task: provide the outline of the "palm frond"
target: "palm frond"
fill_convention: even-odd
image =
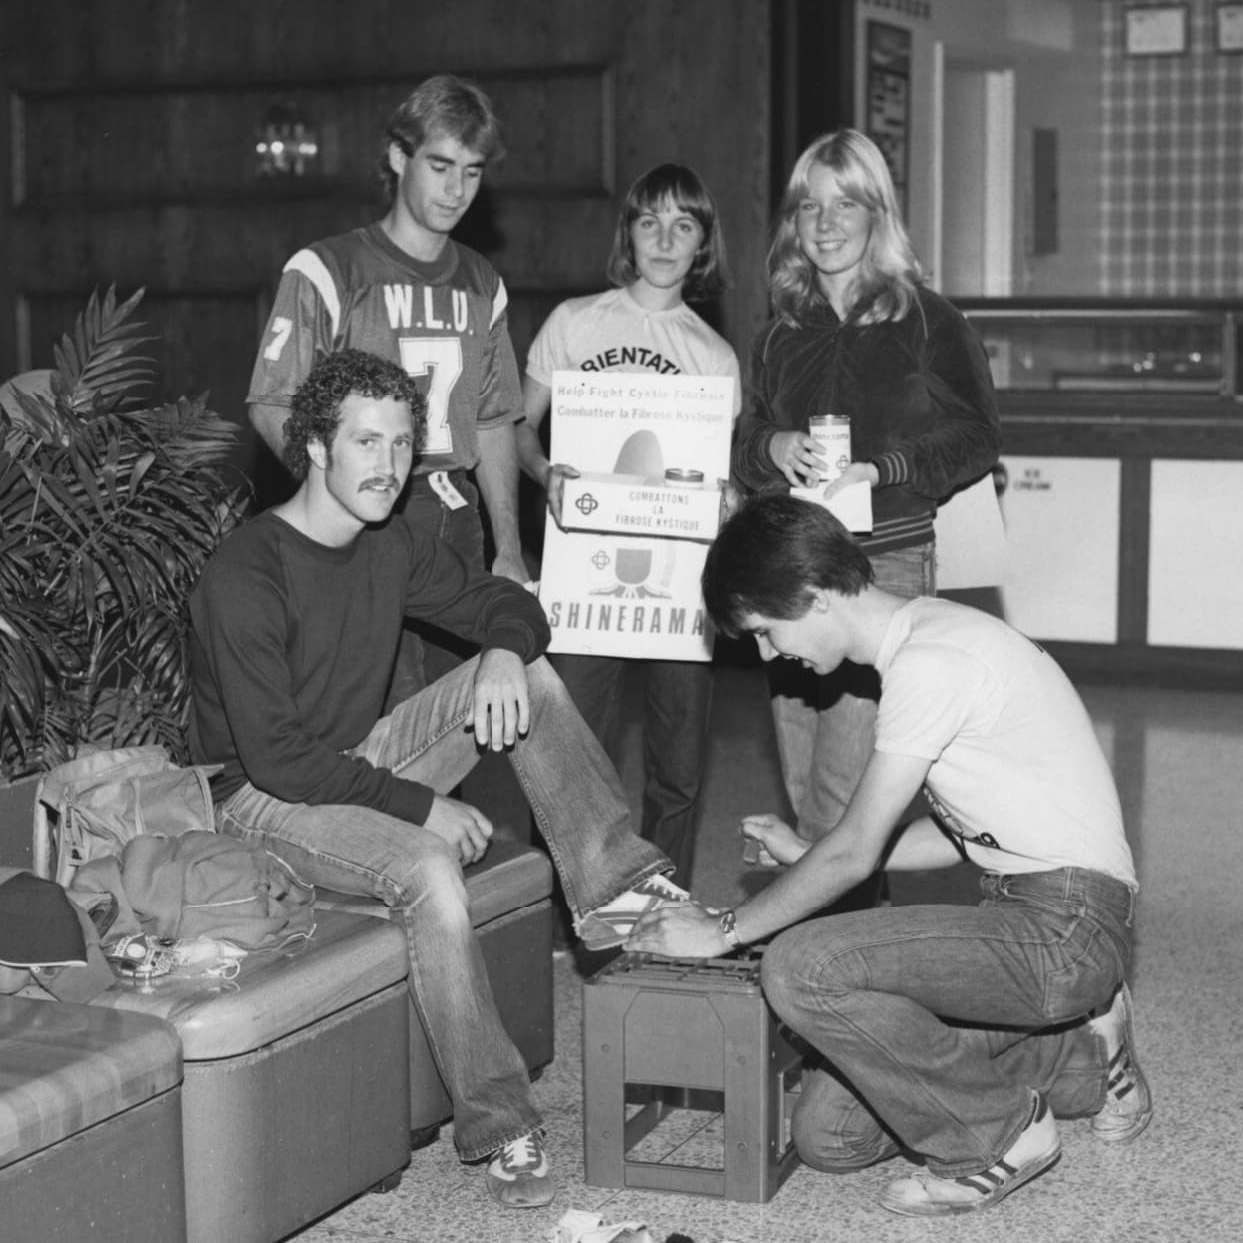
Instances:
[[[57,371],[64,385],[70,408],[81,417],[131,401],[141,400],[141,389],[153,387],[156,376],[154,359],[135,352],[139,347],[157,339],[146,332],[146,324],[129,320],[146,291],[141,288],[118,306],[113,285],[101,299],[97,290],[93,292],[85,310],[79,314],[72,333],[66,334],[53,351]]]
[[[47,394],[15,390],[9,396],[13,413],[4,418],[3,448],[14,455],[29,452],[32,445],[47,444],[62,445],[70,438],[73,422],[62,409],[52,389]]]
[[[130,416],[135,422],[141,422],[144,429],[171,459],[178,469],[189,470],[207,464],[219,464],[233,451],[239,440],[239,426],[208,408],[205,395],[201,395],[192,399],[183,397],[174,402],[146,411],[136,412]]]

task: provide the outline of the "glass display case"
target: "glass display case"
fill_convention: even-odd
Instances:
[[[979,331],[991,360],[996,387],[1002,392],[1126,392],[1198,394],[1243,401],[1239,362],[1243,316],[1243,303],[1205,302],[1168,303],[1097,300],[978,299],[953,299]]]
[[[1243,565],[1236,550],[1243,535],[1243,379],[1240,364],[1243,300],[1164,302],[955,298],[954,302],[977,328],[993,361],[1001,426],[1006,563],[994,603],[1006,620],[1043,643],[1074,676],[1243,685]]]

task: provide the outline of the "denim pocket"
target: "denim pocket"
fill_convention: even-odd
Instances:
[[[1050,965],[1044,979],[1044,1011],[1051,1022],[1066,1021],[1084,1014],[1113,993],[1124,976],[1126,962],[1114,937],[1092,918],[1075,918],[1065,936],[1052,949]]]

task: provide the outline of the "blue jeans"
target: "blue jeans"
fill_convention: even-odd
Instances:
[[[1122,883],[1089,870],[1069,868],[1018,876],[983,876],[984,899],[978,907],[946,905],[880,908],[808,922],[781,933],[764,952],[761,978],[768,1001],[785,1022],[814,1046],[829,1065],[809,1072],[791,1126],[803,1160],[824,1171],[852,1171],[904,1150],[924,1156],[935,1175],[950,1177],[979,1173],[1000,1159],[1029,1120],[1032,1089],[1045,1093],[1056,1115],[1094,1114],[1104,1103],[1107,1067],[1103,1040],[1086,1025],[1087,1012],[1109,1001],[1123,979],[1130,957],[1134,894]]]
[[[430,831],[383,813],[358,806],[288,804],[246,784],[217,809],[218,829],[270,848],[310,882],[349,893],[375,896],[397,912],[409,946],[411,995],[454,1109],[455,1142],[463,1160],[477,1159],[540,1125],[523,1060],[501,1025],[468,909],[465,885],[456,852]],[[546,842],[572,911],[580,916],[670,865],[662,854],[634,833],[618,777],[546,659],[528,666],[530,729],[508,755]],[[444,793],[456,785],[480,758],[473,736],[473,685],[478,658],[472,658],[384,717],[352,754]]]
[[[800,836],[816,841],[832,830],[844,814],[874,748],[879,682],[875,670],[846,662],[832,673],[819,678],[790,661],[776,660],[768,664],[771,705],[783,780]],[[908,599],[934,593],[934,559],[932,543],[882,554],[872,559],[876,587]]]
[[[472,569],[486,573],[484,537],[476,487],[458,470],[452,473],[452,482],[468,504],[455,510],[449,508],[432,488],[425,475],[411,475],[402,504],[402,512],[408,524],[434,533],[447,542]],[[403,631],[387,702],[388,711],[425,688],[443,674],[473,654],[475,647],[451,635],[420,623],[407,622]]]
[[[622,711],[626,678],[640,677],[643,685],[643,786],[641,835],[665,853],[675,865],[674,880],[689,889],[695,846],[696,822],[706,760],[708,726],[713,690],[712,666],[708,663],[563,654],[550,658],[578,708],[616,766],[620,767],[622,744]]]

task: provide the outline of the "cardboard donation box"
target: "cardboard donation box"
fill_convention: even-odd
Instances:
[[[566,528],[604,532],[608,531],[711,542],[719,529],[722,495],[718,481],[707,482],[699,479],[671,482],[667,476],[622,475],[599,472],[583,472],[578,479],[566,479],[562,517]]]
[[[562,513],[565,531],[547,516],[539,595],[551,623],[553,652],[710,661],[713,637],[706,619],[699,582],[708,547],[719,526],[722,481],[728,477],[734,398],[733,378],[637,373],[557,372],[552,383],[551,461],[575,466],[581,478],[566,480]]]

